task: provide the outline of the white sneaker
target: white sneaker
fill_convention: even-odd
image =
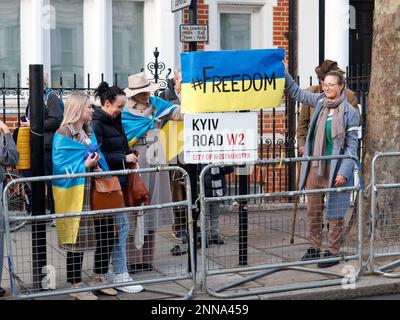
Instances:
[[[144,288],[140,285],[128,285],[130,286],[118,287],[114,288],[116,289],[124,292],[131,293],[138,293],[142,291],[143,291]],[[126,271],[125,273],[116,274],[114,280],[114,284],[118,284],[126,282],[132,282],[133,280]]]

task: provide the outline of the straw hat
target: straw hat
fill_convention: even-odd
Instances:
[[[331,71],[337,71],[343,74],[345,73],[344,71],[339,68],[337,62],[335,61],[329,60],[325,60],[324,62],[319,65],[315,68],[315,71],[319,79],[323,79],[326,73],[330,72]]]
[[[143,92],[153,92],[160,88],[155,84],[150,82],[146,76],[144,72],[142,72],[137,74],[131,75],[128,78],[128,88],[124,89],[125,94],[126,92],[126,97],[129,98]]]

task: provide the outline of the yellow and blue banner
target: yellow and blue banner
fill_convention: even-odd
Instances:
[[[129,147],[131,147],[141,138],[145,135],[147,131],[155,128],[155,121],[165,121],[162,124],[162,133],[161,142],[167,162],[176,157],[179,153],[183,151],[183,121],[160,120],[178,107],[158,97],[149,97],[150,101],[155,110],[153,117],[149,118],[132,114],[125,108],[122,114],[122,122],[124,130],[128,140]]]
[[[55,133],[53,140],[53,147],[52,151],[53,163],[53,175],[73,174],[86,173],[85,163],[90,152],[98,152],[100,155],[99,165],[103,171],[109,171],[104,155],[100,152],[95,134],[92,134],[91,145],[87,146],[61,135]],[[55,213],[73,213],[82,212],[83,207],[85,178],[76,178],[72,179],[62,179],[52,181],[52,186],[55,208]],[[56,224],[58,241],[62,244],[75,244],[77,240],[80,220],[80,216],[68,218],[58,219]]]
[[[170,120],[162,129],[162,133],[160,138],[163,150],[166,157],[166,161],[171,164],[177,164],[176,157],[183,151],[184,147],[184,121],[176,121]]]
[[[154,121],[160,121],[161,118],[171,113],[177,106],[170,103],[160,98],[153,96],[149,98],[151,104],[155,110],[154,114],[151,118],[140,116],[135,115],[131,113],[125,108],[122,114],[122,123],[124,131],[127,137],[129,147],[131,147],[141,138],[145,135],[148,130],[155,128]]]
[[[192,52],[181,53],[182,77],[182,87],[181,92],[182,112],[187,113],[220,112],[277,107],[281,105],[285,85],[284,68],[282,61],[285,57],[285,49],[263,49],[261,50],[239,50]]]

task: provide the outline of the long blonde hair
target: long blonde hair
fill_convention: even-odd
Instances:
[[[70,94],[65,103],[64,116],[61,126],[67,125],[70,124],[74,125],[80,119],[85,106],[90,99],[89,95],[85,93],[79,91],[75,91]]]

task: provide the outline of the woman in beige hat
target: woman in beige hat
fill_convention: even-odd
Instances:
[[[168,120],[183,120],[183,116],[180,112],[180,107],[154,96],[149,95],[159,88],[147,79],[146,75],[142,72],[128,77],[128,87],[124,90],[128,99],[126,107],[122,115],[122,121],[124,129],[128,139],[129,147],[139,152],[139,168],[145,168],[154,167],[158,165],[166,165],[166,160],[165,153],[160,142],[160,135],[162,127],[166,124]],[[128,249],[127,256],[129,268],[131,272],[136,272],[140,270],[149,271],[153,269],[155,241],[155,230],[163,225],[172,224],[173,219],[172,209],[163,209],[161,210],[153,210],[145,212],[143,226],[144,236],[143,247],[137,240],[134,244],[134,238],[132,234],[128,237]],[[168,203],[172,202],[169,176],[168,172],[157,172],[159,173],[143,174],[141,175],[144,182],[150,193],[150,205]],[[131,227],[131,233],[135,229]]]

